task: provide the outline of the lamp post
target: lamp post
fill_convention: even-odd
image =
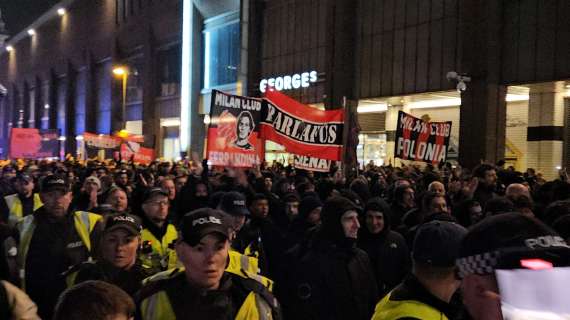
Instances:
[[[122,110],[121,108],[122,114],[122,129],[126,129],[126,124],[127,120],[126,113],[126,98],[127,86],[128,72],[128,68],[125,66],[115,66],[112,71],[115,76],[120,77],[121,77],[122,81]]]

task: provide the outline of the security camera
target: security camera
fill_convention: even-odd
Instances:
[[[456,87],[456,88],[458,92],[465,91],[467,88],[467,86],[465,82],[463,81],[459,81]]]
[[[446,77],[448,81],[455,80],[459,77],[458,76],[457,72],[453,71],[451,71],[447,73]]]
[[[457,84],[456,88],[458,92],[466,91],[467,87],[466,82],[470,82],[471,78],[465,75],[461,75],[454,71],[451,71],[446,74],[446,78],[450,81],[457,81]]]

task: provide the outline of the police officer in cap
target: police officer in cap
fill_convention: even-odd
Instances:
[[[76,266],[66,273],[68,286],[83,282],[89,280],[101,280],[115,285],[119,287],[132,296],[141,288],[142,280],[152,275],[151,269],[143,266],[141,261],[136,257],[142,242],[141,237],[142,226],[139,217],[128,214],[115,214],[107,217],[103,233],[99,245],[99,258],[96,262],[89,261]]]
[[[142,238],[143,243],[140,255],[143,265],[153,269],[157,272],[173,268],[177,266],[177,261],[176,254],[174,250],[174,243],[178,236],[177,231],[173,224],[169,223],[167,219],[169,210],[170,203],[167,191],[160,188],[152,188],[145,191],[142,207],[142,219],[143,223]]]
[[[217,210],[206,208],[193,211],[183,217],[180,228],[180,236],[176,244],[177,254],[184,267],[159,274],[149,279],[137,297],[138,313],[139,319],[161,319],[165,320],[176,319],[276,319],[280,318],[280,309],[276,300],[268,290],[260,282],[223,271],[228,263],[230,227],[225,214]]]
[[[7,222],[8,225],[15,226],[15,224],[23,219],[23,217],[31,214],[43,205],[39,196],[39,194],[33,192],[34,188],[34,183],[33,178],[26,174],[20,173],[12,180],[16,191],[15,193],[4,197],[4,202],[0,201],[0,208],[1,220]]]
[[[61,176],[51,175],[44,178],[40,184],[40,197],[44,205],[32,214],[25,217],[17,226],[19,235],[18,262],[19,274],[22,288],[27,292],[31,299],[37,303],[40,317],[50,319],[58,296],[65,288],[65,282],[61,274],[71,266],[90,259],[93,246],[96,242],[101,216],[83,211],[71,211],[70,206],[72,194],[66,181]]]

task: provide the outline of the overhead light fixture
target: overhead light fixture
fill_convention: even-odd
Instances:
[[[63,16],[67,13],[66,12],[65,8],[59,8],[57,11],[57,12],[59,16]]]
[[[529,95],[519,94],[507,94],[505,100],[508,102],[524,101],[528,101],[529,99]]]
[[[459,98],[450,98],[448,99],[441,99],[427,100],[412,102],[408,105],[410,109],[435,108],[442,107],[461,106],[461,99]]]
[[[128,72],[126,67],[121,66],[117,66],[112,69],[113,74],[115,74],[117,76],[122,76],[124,75]]]
[[[357,108],[357,113],[369,113],[382,112],[387,111],[387,104],[383,103],[384,104],[371,104],[359,105]]]
[[[10,52],[14,50],[14,49],[11,45],[7,45],[9,46],[5,46],[7,47],[5,48],[7,52]]]
[[[34,29],[28,29],[27,33],[31,36],[34,36],[36,33]]]

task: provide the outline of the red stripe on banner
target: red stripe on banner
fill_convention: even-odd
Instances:
[[[261,136],[268,140],[277,141],[285,147],[288,152],[303,155],[329,160],[340,161],[342,158],[342,146],[332,146],[304,144],[304,143],[298,141],[292,140],[288,137],[280,135],[272,126],[264,123],[262,123],[260,127]]]
[[[267,90],[265,96],[270,101],[284,111],[304,120],[311,122],[323,123],[332,122],[343,123],[344,119],[344,109],[322,111],[301,103],[275,90]]]
[[[445,147],[445,137],[442,135],[436,135],[436,144],[441,147],[438,149],[440,150],[439,152],[432,162],[436,165],[437,161],[436,159],[438,159],[441,157],[441,153],[444,152],[444,154],[447,150]],[[445,123],[441,124],[437,124],[439,130],[437,131],[439,132],[443,132],[444,130]]]
[[[403,138],[405,140],[409,140],[411,136],[411,130],[406,127],[404,122],[402,122],[402,124],[404,127],[404,128],[402,132]],[[407,160],[409,157],[410,159],[410,153],[408,153],[408,157],[404,156],[404,151],[401,155],[401,158],[405,160]],[[404,117],[408,119],[408,115],[404,113]],[[411,149],[410,152],[412,151]],[[397,141],[396,142],[397,144]]]

